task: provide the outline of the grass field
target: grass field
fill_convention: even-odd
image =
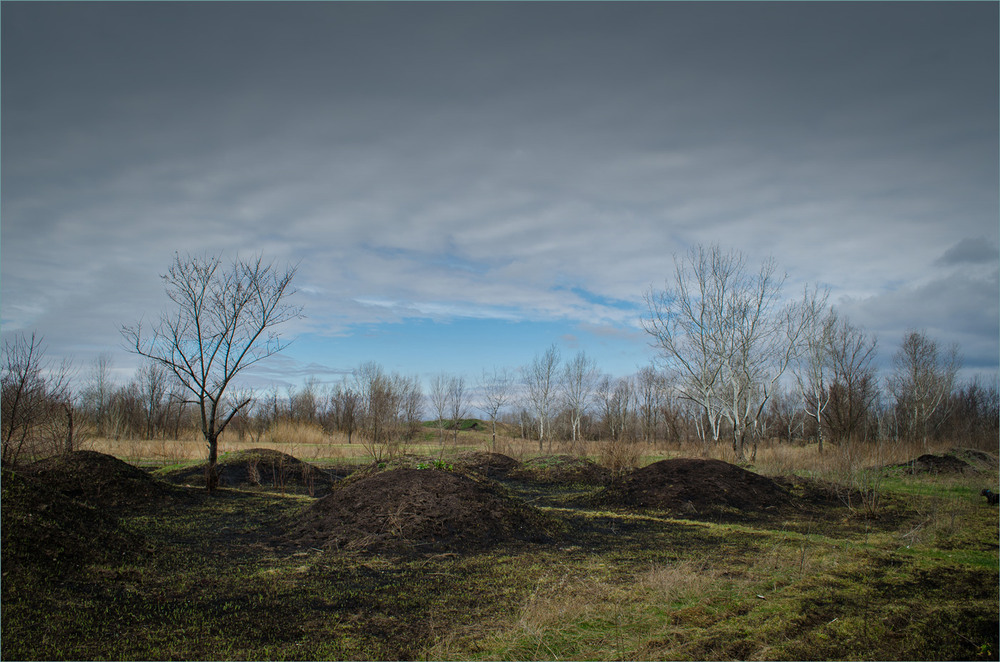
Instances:
[[[512,494],[564,523],[563,532],[542,542],[506,541],[481,549],[413,553],[294,547],[274,541],[314,500],[308,496],[228,488],[211,497],[196,489],[151,508],[82,511],[102,549],[92,550],[80,534],[54,531],[43,540],[61,549],[12,548],[8,525],[36,526],[26,513],[23,521],[5,517],[1,657],[16,659],[998,659],[998,511],[979,496],[980,488],[997,485],[996,465],[984,473],[917,475],[888,472],[857,478],[872,459],[883,465],[906,460],[924,449],[879,449],[877,457],[846,458],[832,452],[819,459],[814,446],[762,448],[755,471],[771,475],[796,474],[867,483],[881,496],[872,513],[860,506],[832,508],[822,519],[806,516],[688,519],[673,513],[587,505],[600,486],[505,481]],[[314,444],[263,443],[316,463],[365,460],[362,448],[328,439]],[[185,455],[162,456],[143,446],[125,449],[94,440],[92,448],[138,463],[198,460],[195,441]],[[15,491],[15,481],[4,474],[4,511],[16,512],[22,500],[39,499],[37,486]],[[469,431],[444,448],[449,457],[462,448],[483,448],[490,435]],[[505,439],[497,450],[522,461],[537,453],[537,444]],[[643,463],[693,451],[667,448],[641,453]],[[406,449],[412,453],[443,454],[436,440]],[[599,457],[598,447],[572,449]]]

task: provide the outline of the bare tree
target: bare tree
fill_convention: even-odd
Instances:
[[[565,405],[569,412],[571,421],[571,436],[574,446],[579,439],[581,420],[591,403],[599,376],[597,365],[595,361],[587,356],[584,351],[580,351],[576,356],[565,365],[563,377],[563,394]]]
[[[0,377],[0,428],[2,435],[0,462],[5,465],[16,464],[25,450],[47,452],[72,451],[74,440],[74,410],[69,384],[72,370],[70,362],[65,361],[54,371],[45,357],[45,349],[40,338],[33,333],[30,338],[21,333],[4,342],[2,372]]]
[[[449,379],[448,384],[448,399],[454,433],[453,441],[457,444],[458,437],[458,433],[462,420],[467,416],[467,396],[464,377],[460,376],[456,376]]]
[[[548,424],[555,401],[557,386],[557,374],[560,357],[557,347],[553,344],[541,355],[537,355],[531,363],[521,369],[529,400],[537,422],[539,434],[539,450],[543,450],[543,444],[549,431]]]
[[[654,366],[645,366],[637,373],[635,382],[637,407],[643,439],[648,443],[653,443],[660,420],[666,406],[667,392],[666,388],[667,384],[663,375],[655,370]]]
[[[137,371],[136,379],[141,395],[143,412],[145,420],[145,439],[153,439],[157,428],[161,423],[163,416],[163,402],[167,392],[167,375],[166,370],[162,365],[152,361],[147,361]]]
[[[718,441],[720,413],[730,421],[733,434],[733,450],[738,458],[744,459],[748,445],[755,453],[768,400],[777,382],[797,353],[799,340],[808,312],[802,305],[783,304],[780,296],[786,275],[778,273],[774,260],[765,260],[755,274],[747,269],[744,256],[738,250],[724,254],[718,246],[693,248],[684,259],[675,260],[675,284],[661,291],[650,291],[646,297],[649,315],[643,322],[683,395],[704,407],[714,440]]]
[[[441,443],[444,444],[444,420],[448,412],[449,398],[449,379],[445,374],[441,373],[434,376],[431,381],[431,385],[429,397],[437,419],[439,431],[439,438]]]
[[[507,370],[494,368],[492,373],[487,373],[484,369],[479,385],[481,391],[483,395],[483,403],[479,408],[490,418],[492,429],[492,448],[496,449],[496,423],[500,410],[508,403],[511,394],[512,378]]]
[[[644,330],[651,335],[665,367],[674,377],[680,395],[703,407],[709,429],[700,428],[699,432],[707,448],[709,430],[714,443],[719,439],[719,424],[723,404],[720,396],[723,385],[723,371],[732,349],[727,345],[725,334],[729,327],[727,298],[731,283],[738,278],[743,268],[743,256],[733,253],[725,255],[717,245],[709,249],[699,246],[691,249],[684,258],[675,257],[674,283],[661,290],[650,289],[645,296],[649,315],[643,321]]]
[[[953,390],[957,373],[962,364],[956,344],[946,352],[941,352],[936,341],[917,331],[908,331],[899,350],[893,357],[894,374],[889,378],[889,387],[896,400],[901,420],[908,436],[913,439],[921,438],[925,447],[936,415],[940,415]]]
[[[803,409],[806,415],[815,421],[818,440],[818,452],[823,453],[823,441],[824,413],[829,402],[830,394],[831,349],[837,320],[836,314],[826,309],[827,292],[822,292],[817,288],[811,292],[806,290],[802,308],[807,314],[802,335],[802,350],[794,373],[802,399]]]
[[[354,431],[358,428],[363,414],[360,395],[358,391],[347,384],[346,379],[337,386],[331,396],[331,407],[337,429],[348,434],[348,444],[351,444]]]
[[[828,355],[831,371],[825,422],[834,442],[857,440],[864,435],[868,419],[878,398],[878,384],[873,363],[877,354],[877,338],[852,324],[846,319],[839,319],[829,336]]]
[[[301,309],[286,303],[293,291],[291,284],[295,267],[279,271],[271,264],[264,264],[260,256],[247,260],[235,260],[229,267],[223,267],[220,257],[176,257],[167,274],[162,276],[168,296],[177,308],[163,315],[147,334],[140,323],[121,327],[128,349],[165,367],[181,382],[199,409],[201,430],[208,447],[208,464],[206,468],[206,487],[211,492],[218,486],[218,437],[236,414],[251,404],[252,397],[228,398],[232,382],[243,370],[282,350],[285,346],[274,328],[301,315]]]

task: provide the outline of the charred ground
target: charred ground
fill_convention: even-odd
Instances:
[[[207,496],[203,490],[163,481],[107,455],[79,453],[3,473],[3,575],[2,654],[6,659],[125,658],[517,658],[563,657],[808,659],[812,657],[997,659],[997,513],[978,498],[978,484],[997,475],[983,468],[950,476],[902,474],[874,517],[850,507],[850,487],[799,476],[771,479],[721,461],[685,459],[662,461],[616,479],[570,456],[551,456],[522,464],[499,454],[478,453],[441,460],[414,457],[367,467],[340,481],[320,468],[330,485],[312,497],[258,480]],[[293,466],[301,477],[303,468],[285,456],[237,457],[232,466]],[[914,495],[913,485],[934,495]]]

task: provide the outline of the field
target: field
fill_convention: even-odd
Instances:
[[[899,447],[818,455],[815,446],[762,448],[755,466],[741,468],[690,448],[632,448],[642,469],[623,472],[606,445],[546,449],[507,438],[488,449],[488,435],[471,429],[441,448],[432,429],[427,439],[372,464],[361,445],[303,435],[298,443],[258,440],[257,450],[234,442],[223,450],[225,488],[210,497],[198,486],[197,453],[182,457],[183,442],[159,456],[150,448],[94,439],[90,449],[3,474],[2,659],[998,659],[998,512],[979,493],[997,485],[997,456],[982,451]]]

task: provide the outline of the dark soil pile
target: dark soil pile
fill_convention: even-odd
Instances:
[[[772,480],[720,460],[708,459],[672,459],[657,462],[635,471],[611,485],[593,498],[594,502],[601,505],[647,508],[670,511],[689,516],[719,515],[728,512],[762,512],[787,506],[793,501],[788,492]]]
[[[118,561],[132,557],[144,549],[144,540],[119,529],[111,513],[75,500],[34,476],[4,468],[0,477],[1,497],[3,508],[0,529],[2,540],[2,564],[5,580],[29,568],[50,576],[74,573],[89,563]]]
[[[331,474],[285,453],[270,449],[258,448],[222,454],[217,464],[220,475],[220,486],[238,488],[259,487],[271,489],[282,489],[296,492],[313,493],[327,488],[336,480]],[[204,486],[207,462],[159,474],[165,479],[175,483]]]
[[[505,455],[497,453],[477,451],[470,451],[458,455],[453,462],[454,470],[477,473],[490,477],[503,477],[520,464],[518,461]]]
[[[956,474],[979,473],[978,469],[965,460],[952,454],[941,455],[925,454],[908,462],[884,467],[884,469],[894,470],[908,475],[923,474]]]
[[[996,455],[979,450],[955,447],[948,451],[947,455],[953,456],[967,463],[974,468],[982,472],[995,471],[998,469],[998,459]]]
[[[557,483],[573,483],[589,485],[604,485],[610,483],[612,476],[611,471],[589,459],[569,455],[538,456],[525,462],[508,473],[506,477],[515,480],[550,484]]]
[[[502,487],[487,479],[478,480],[458,473],[431,469],[396,469],[367,475],[337,485],[332,492],[309,507],[284,538],[285,542],[316,548],[379,550],[415,552],[481,548],[514,540],[537,541],[544,540],[559,528],[556,521],[508,493]]]
[[[177,498],[185,498],[183,492],[174,487],[156,479],[144,471],[112,456],[98,452],[81,450],[40,460],[23,469],[25,474],[73,499],[98,508],[111,509],[127,509],[156,507]]]

